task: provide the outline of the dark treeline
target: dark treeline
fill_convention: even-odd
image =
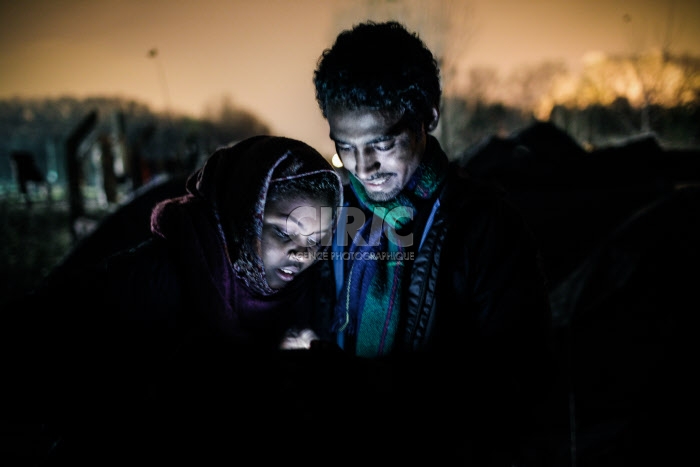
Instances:
[[[89,135],[81,142],[80,153],[84,159],[93,147],[107,138],[118,151],[127,152],[138,151],[145,168],[153,172],[182,169],[189,170],[200,158],[219,146],[227,144],[254,134],[269,132],[269,126],[250,112],[224,106],[219,114],[211,119],[198,119],[187,116],[157,113],[144,104],[131,100],[116,98],[97,97],[81,99],[66,97],[53,99],[20,99],[0,100],[0,157],[5,158],[0,165],[0,186],[14,180],[9,156],[14,152],[21,151],[32,154],[40,171],[46,175],[52,183],[64,185],[66,181],[65,145],[72,132],[92,113],[96,113],[96,121]]]
[[[116,98],[93,98],[79,99],[66,97],[55,99],[22,99],[0,100],[0,157],[5,158],[0,164],[0,186],[15,181],[10,161],[12,152],[22,151],[32,154],[40,171],[54,183],[66,185],[65,141],[76,126],[92,112],[97,112],[97,124],[80,149],[86,158],[91,147],[107,136],[125,152],[137,151],[150,177],[156,173],[191,169],[215,148],[254,134],[269,132],[269,126],[251,113],[225,104],[219,114],[207,119],[157,113],[142,103]],[[608,106],[597,104],[580,109],[557,105],[552,110],[548,120],[568,134],[582,147],[590,150],[644,135],[652,135],[665,149],[700,149],[700,100],[682,106],[666,107],[656,105],[640,108],[633,106],[622,96]],[[508,136],[538,121],[530,111],[502,103],[459,97],[445,100],[439,137],[452,157],[458,158],[492,136]],[[651,128],[644,129],[643,120],[649,121]]]
[[[627,140],[643,137],[653,137],[665,149],[700,149],[700,98],[693,103],[670,107],[653,105],[643,108],[632,106],[626,98],[620,97],[608,106],[596,104],[581,108],[574,108],[561,105],[554,106],[549,116],[549,121],[573,138],[582,148],[592,150],[622,143]],[[493,136],[507,137],[537,122],[537,118],[529,111],[502,103],[489,103],[478,99],[448,98],[443,105],[442,139],[454,157],[461,157]],[[643,122],[646,118],[650,123],[650,128],[645,130]]]

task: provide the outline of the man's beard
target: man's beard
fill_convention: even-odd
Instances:
[[[393,199],[400,193],[401,189],[397,187],[387,192],[381,191],[382,192],[372,191],[368,191],[365,189],[366,194],[369,199],[375,202],[384,202],[389,201]]]

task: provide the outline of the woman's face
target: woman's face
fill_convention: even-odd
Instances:
[[[332,212],[327,201],[305,197],[295,197],[266,203],[263,221],[262,240],[262,258],[266,279],[270,287],[274,289],[280,289],[284,287],[314,262],[321,246],[327,244],[332,233]]]

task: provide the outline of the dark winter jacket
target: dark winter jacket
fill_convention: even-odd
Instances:
[[[493,186],[479,181],[451,165],[447,180],[437,196],[417,212],[414,238],[421,239],[408,273],[398,331],[398,346],[387,360],[392,372],[391,390],[399,420],[398,425],[407,424],[434,438],[456,436],[461,440],[451,446],[456,450],[468,443],[473,450],[512,456],[515,443],[512,437],[532,429],[534,411],[547,395],[554,376],[550,346],[551,318],[546,280],[541,267],[538,245],[524,219],[508,200],[507,194]],[[474,430],[469,434],[457,435],[449,429],[440,429],[443,417],[461,420],[460,430]],[[341,259],[334,268],[337,291],[341,290],[344,270]],[[346,189],[346,205],[359,206],[352,190]],[[352,346],[352,336],[341,334],[338,341],[341,346]],[[428,145],[428,150],[442,151],[434,138]],[[485,447],[494,441],[497,446]]]

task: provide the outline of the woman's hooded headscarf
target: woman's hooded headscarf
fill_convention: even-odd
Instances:
[[[151,229],[153,233],[168,240],[190,284],[196,306],[215,319],[217,327],[228,334],[239,334],[242,321],[263,326],[268,319],[282,318],[300,285],[303,273],[288,286],[280,290],[272,290],[266,281],[261,256],[261,237],[266,197],[271,183],[321,173],[325,173],[337,180],[337,192],[330,197],[335,199],[333,213],[335,226],[335,207],[342,205],[342,181],[330,164],[315,149],[304,143],[290,138],[270,136],[255,136],[228,147],[217,149],[207,160],[202,168],[192,174],[186,182],[187,195],[161,202],[154,208],[151,218]]]

